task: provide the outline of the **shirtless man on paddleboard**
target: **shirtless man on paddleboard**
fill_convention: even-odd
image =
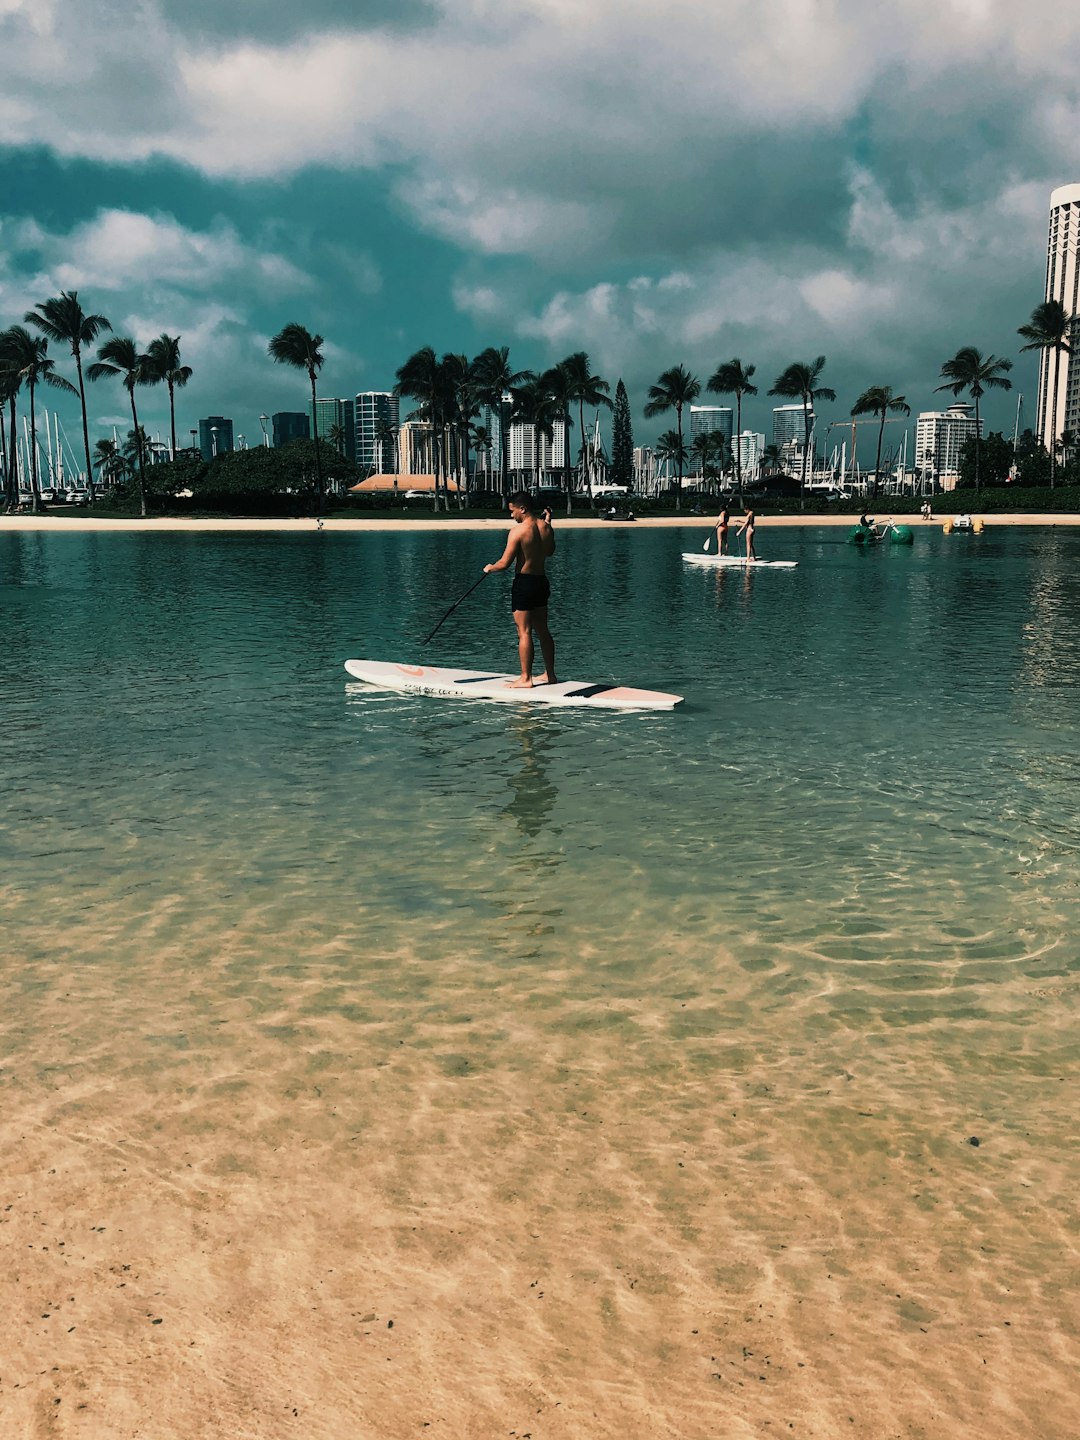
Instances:
[[[530,688],[535,684],[556,684],[555,643],[547,624],[547,607],[551,589],[545,571],[545,560],[556,551],[550,509],[545,509],[539,517],[533,513],[533,499],[527,492],[519,491],[510,497],[508,507],[512,522],[505,550],[500,560],[483,568],[485,573],[504,571],[514,564],[515,572],[511,595],[511,606],[517,633],[521,672],[520,678],[509,683],[516,688]],[[532,672],[534,654],[533,631],[538,639],[545,665],[544,673],[534,682]]]

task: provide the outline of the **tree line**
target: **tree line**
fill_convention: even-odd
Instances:
[[[0,418],[6,408],[7,427],[0,420],[0,453],[7,511],[18,507],[17,404],[24,396],[29,418],[29,473],[33,509],[40,509],[36,406],[38,386],[45,385],[79,397],[88,497],[93,502],[95,469],[105,483],[125,468],[137,478],[141,513],[147,514],[147,442],[138,418],[136,394],[139,387],[164,384],[168,391],[172,460],[177,460],[175,393],[187,384],[193,370],[181,362],[180,337],[163,333],[142,350],[133,337],[115,334],[106,315],[85,312],[76,291],[65,291],[26,312],[23,323],[0,332]],[[479,421],[485,411],[498,417],[502,429],[500,493],[510,493],[508,426],[513,423],[531,429],[537,483],[541,439],[553,440],[556,421],[564,426],[563,486],[569,511],[572,501],[570,432],[578,423],[578,480],[592,502],[595,458],[585,436],[585,411],[613,410],[612,480],[629,487],[632,482],[632,421],[627,393],[620,378],[613,400],[609,382],[592,371],[588,353],[578,350],[542,372],[513,369],[508,347],[488,347],[473,359],[424,346],[396,370],[395,394],[415,401],[416,409],[406,417],[428,427],[435,478],[434,505],[448,507],[453,477],[469,477],[471,456],[491,458],[495,436]],[[676,425],[659,436],[653,452],[675,468],[675,507],[679,508],[687,462],[695,459],[703,475],[717,476],[730,466],[741,497],[743,486],[741,447],[743,397],[757,395],[756,367],[736,357],[719,365],[706,383],[707,392],[736,399],[735,443],[727,454],[722,436],[701,433],[686,446],[684,412],[702,393],[701,381],[681,364],[665,369],[649,388],[643,414],[647,418],[674,413]],[[1011,362],[966,345],[942,365],[938,391],[971,395],[975,411],[974,482],[981,489],[980,401],[988,389],[1009,390]],[[312,452],[317,503],[322,508],[327,487],[317,423],[317,381],[324,362],[323,337],[292,321],[269,340],[268,357],[307,374],[313,415]],[[1052,299],[1036,307],[1028,323],[1018,329],[1025,351],[1037,350],[1052,358],[1051,413],[1056,417],[1062,356],[1074,353],[1079,321]],[[777,376],[767,395],[800,403],[804,414],[799,503],[805,500],[813,407],[818,400],[836,401],[835,391],[821,382],[827,359],[820,355],[812,362],[792,362]],[[128,395],[133,425],[125,448],[101,440],[91,456],[85,383],[118,378]],[[911,414],[906,399],[884,383],[864,389],[850,412],[879,419],[874,484],[879,480],[884,426],[890,415]],[[75,383],[57,372],[48,343],[67,346],[74,363]],[[1049,449],[1049,479],[1055,484],[1057,460],[1070,437],[1062,436]],[[391,427],[382,422],[376,437],[381,445],[397,443]],[[329,442],[342,449],[344,436],[331,426]],[[84,365],[84,358],[96,343],[97,357]]]

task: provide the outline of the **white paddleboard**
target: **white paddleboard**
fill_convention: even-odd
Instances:
[[[566,681],[551,685],[538,685],[531,688],[513,688],[507,684],[515,676],[484,671],[350,659],[345,662],[347,672],[357,679],[379,687],[434,696],[534,703],[559,706],[578,706],[622,710],[670,710],[682,703],[683,696],[612,684]]]
[[[781,568],[788,569],[796,568],[798,561],[749,559],[735,555],[718,555],[700,552],[684,552],[682,558],[689,563],[713,567]]]

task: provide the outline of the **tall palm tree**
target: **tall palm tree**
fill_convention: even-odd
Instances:
[[[490,489],[490,467],[493,438],[489,427],[474,424],[471,428],[471,444],[478,458],[478,470],[483,461],[483,472],[487,481],[483,488]]]
[[[86,481],[89,501],[93,503],[94,495],[82,357],[83,347],[95,345],[99,335],[113,327],[103,314],[85,314],[76,291],[69,291],[44,301],[34,310],[26,312],[24,320],[38,329],[51,341],[68,344],[76,364],[86,465]]]
[[[17,441],[17,395],[23,381],[15,367],[8,350],[8,332],[0,332],[0,410],[5,404],[8,408],[10,425],[5,451],[5,510],[10,513],[17,510],[19,485]],[[3,417],[0,413],[0,430],[2,426]]]
[[[459,507],[468,488],[470,463],[470,423],[479,413],[472,363],[465,354],[458,353],[445,353],[441,362],[442,386],[446,400],[444,423],[446,427],[446,449],[452,450],[457,478]]]
[[[566,515],[572,515],[572,489],[570,477],[571,459],[570,432],[572,428],[571,406],[582,392],[580,385],[582,374],[580,368],[574,364],[575,357],[569,357],[544,372],[542,379],[557,412],[557,416],[563,422],[564,438],[563,488],[566,495]]]
[[[670,457],[677,461],[676,511],[680,508],[683,472],[686,456],[686,449],[682,442],[683,430],[683,409],[700,395],[701,383],[680,364],[662,373],[650,388],[644,414],[648,419],[672,409],[676,411],[679,446],[676,454]]]
[[[445,382],[445,378],[433,348],[427,345],[411,356],[396,372],[395,393],[399,396],[407,396],[416,400],[419,408],[416,414],[431,425],[434,465],[434,507],[437,512],[440,503],[439,482],[441,463],[441,447],[440,438]]]
[[[479,404],[488,406],[499,423],[499,440],[501,455],[501,486],[503,501],[509,497],[509,418],[503,397],[524,381],[530,372],[513,370],[510,364],[508,347],[489,347],[476,357],[473,366],[476,399]]]
[[[559,417],[558,403],[547,386],[545,377],[527,373],[527,377],[513,392],[513,418],[518,423],[530,425],[533,434],[534,468],[534,488],[539,488],[541,473],[541,456],[540,439],[542,435],[552,442],[554,435],[554,420]]]
[[[42,383],[72,394],[78,394],[76,387],[63,377],[54,373],[54,362],[48,355],[48,341],[45,335],[34,336],[22,326],[15,325],[3,334],[3,353],[5,367],[14,371],[25,385],[28,393],[30,412],[30,463],[32,507],[36,514],[40,509],[36,423],[36,387]]]
[[[1019,328],[1017,333],[1029,343],[1021,347],[1022,352],[1039,349],[1048,360],[1050,350],[1054,354],[1051,409],[1050,480],[1051,489],[1055,484],[1058,439],[1056,435],[1061,358],[1063,354],[1072,354],[1079,325],[1077,317],[1068,315],[1062,303],[1057,300],[1047,300],[1033,310],[1029,323]]]
[[[723,395],[734,394],[736,398],[736,424],[733,450],[735,462],[737,491],[741,504],[742,498],[741,440],[742,429],[741,408],[743,395],[755,395],[759,392],[751,380],[757,368],[752,364],[744,366],[739,358],[735,357],[731,361],[720,364],[706,385],[709,392]]]
[[[584,408],[588,406],[593,409],[604,406],[611,410],[613,403],[609,396],[610,387],[608,382],[600,377],[592,374],[588,354],[579,350],[561,362],[569,377],[571,399],[578,403],[582,455],[586,456],[585,441]],[[586,484],[590,505],[592,501],[592,464],[587,458],[584,465]]]
[[[703,431],[694,436],[690,448],[690,455],[698,464],[702,479],[706,484],[718,479],[722,472],[727,448],[726,436],[720,431]]]
[[[392,473],[397,474],[399,465],[397,452],[398,436],[396,428],[385,417],[381,416],[375,420],[374,433],[375,444],[377,449],[379,469],[377,473],[386,473],[384,468],[386,464],[388,447],[393,462]]]
[[[171,459],[175,460],[177,456],[177,446],[175,420],[175,389],[185,387],[193,372],[191,367],[181,364],[179,336],[172,337],[164,333],[149,344],[147,351],[148,362],[147,379],[148,384],[166,383],[169,397],[170,419]]]
[[[874,476],[874,493],[876,494],[880,479],[881,454],[883,439],[884,424],[889,413],[911,415],[910,407],[903,396],[895,396],[890,386],[871,386],[860,395],[851,411],[852,416],[872,414],[880,417]]]
[[[830,388],[817,385],[826,362],[825,356],[819,356],[812,365],[797,362],[788,366],[776,380],[768,394],[791,399],[799,399],[802,403],[804,422],[804,442],[800,475],[800,509],[805,506],[805,491],[810,442],[810,410],[817,399],[836,400],[835,392]]]
[[[129,337],[113,335],[98,350],[99,359],[87,368],[87,376],[93,383],[102,378],[119,377],[128,392],[132,414],[132,429],[137,435],[140,429],[135,398],[136,386],[147,383],[148,371],[148,359],[146,354],[139,351],[134,340]],[[140,447],[137,458],[140,498],[140,512],[143,517],[147,515],[144,457]]]
[[[339,422],[330,426],[327,434],[327,438],[329,442],[338,452],[340,456],[344,456],[345,452],[346,431],[344,426]]]
[[[324,342],[322,335],[314,335],[299,323],[291,322],[269,340],[268,353],[274,361],[306,371],[310,382],[312,405],[312,431],[317,477],[317,510],[322,512],[325,487],[318,433],[317,376],[325,361],[320,348]]]
[[[654,447],[655,457],[662,462],[670,461],[676,465],[677,472],[680,478],[688,457],[688,450],[681,432],[673,429],[663,433],[658,437]]]
[[[943,364],[940,372],[945,384],[935,388],[937,392],[948,391],[955,396],[967,391],[973,396],[975,411],[975,480],[977,494],[981,488],[980,472],[981,444],[980,399],[987,388],[1011,389],[1011,381],[1003,377],[1012,367],[1012,361],[991,356],[984,357],[975,347],[962,347],[953,358]]]

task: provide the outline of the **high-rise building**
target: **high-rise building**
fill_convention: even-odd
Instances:
[[[313,423],[317,420],[317,434],[320,442],[330,442],[331,435],[338,426],[342,434],[345,457],[351,460],[356,459],[356,435],[354,415],[354,403],[352,399],[332,398],[318,398],[314,409],[309,405],[307,413],[309,421]]]
[[[552,422],[553,439],[549,439],[542,432],[539,436],[539,458],[540,484],[561,481],[565,463],[566,447],[566,431],[564,419],[558,418]],[[510,471],[527,472],[530,481],[537,468],[534,426],[515,422],[509,426],[509,467]]]
[[[981,416],[976,426],[972,405],[957,402],[941,412],[923,412],[918,415],[916,428],[915,469],[920,478],[932,480],[947,490],[955,488],[959,476],[961,452],[966,441],[982,431],[983,420]]]
[[[307,414],[302,412],[277,412],[272,417],[272,443],[274,448],[279,448],[295,440],[310,438],[310,422]]]
[[[759,469],[765,446],[765,437],[764,433],[748,431],[742,431],[738,439],[739,463],[743,479],[754,476]]]
[[[1077,259],[1080,248],[1080,183],[1057,188],[1051,193],[1045,299],[1060,301],[1067,316],[1080,315],[1080,264]],[[1036,435],[1049,452],[1066,430],[1075,433],[1080,429],[1080,360],[1066,352],[1060,354],[1052,350],[1041,352],[1036,419]]]
[[[805,421],[803,405],[800,403],[781,406],[773,408],[772,443],[780,450],[794,441],[801,452],[805,436]],[[814,410],[811,406],[809,413],[809,424],[812,441],[815,422]]]
[[[726,451],[730,452],[733,434],[733,412],[730,407],[700,406],[690,406],[690,430],[691,438],[702,433],[720,432],[724,435]]]
[[[234,451],[233,422],[229,417],[211,416],[199,420],[199,447],[203,459],[208,461],[219,455]]]
[[[355,461],[363,471],[384,474],[394,473],[398,470],[397,439],[400,422],[400,398],[392,392],[359,392],[355,397],[354,407],[355,423]],[[384,434],[386,426],[393,432],[392,438]]]

